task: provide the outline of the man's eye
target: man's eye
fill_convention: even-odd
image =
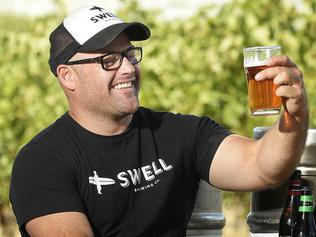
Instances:
[[[103,58],[103,65],[107,67],[113,66],[119,59],[120,55],[109,55]]]

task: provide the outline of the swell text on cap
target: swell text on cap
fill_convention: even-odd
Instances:
[[[103,12],[104,9],[103,8],[94,6],[93,8],[90,8],[90,10],[97,10],[103,13],[101,14],[96,15],[89,20],[93,21],[95,23],[96,23],[100,20],[106,20],[107,18],[116,17],[115,15],[109,12]]]

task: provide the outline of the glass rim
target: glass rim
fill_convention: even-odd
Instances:
[[[277,45],[273,45],[269,46],[256,46],[243,48],[244,53],[245,52],[252,51],[257,51],[272,50],[277,50],[282,48],[281,46]]]

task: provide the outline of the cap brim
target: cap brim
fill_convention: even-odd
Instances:
[[[91,52],[99,50],[103,48],[113,41],[119,34],[123,32],[123,31],[127,33],[127,35],[131,41],[139,41],[148,39],[150,36],[150,31],[148,27],[141,23],[137,22],[132,22],[130,23],[121,23],[113,25],[104,29],[99,32],[86,42],[79,48],[78,52]]]

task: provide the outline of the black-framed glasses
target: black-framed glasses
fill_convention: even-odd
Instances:
[[[122,65],[123,59],[125,56],[127,58],[129,62],[133,65],[138,64],[142,59],[142,48],[140,47],[136,47],[132,46],[130,47],[129,47],[125,50],[121,52],[110,52],[104,55],[94,58],[83,59],[79,60],[66,62],[65,64],[68,65],[84,64],[91,63],[97,63],[101,64],[102,68],[107,71],[109,71],[117,69]]]

